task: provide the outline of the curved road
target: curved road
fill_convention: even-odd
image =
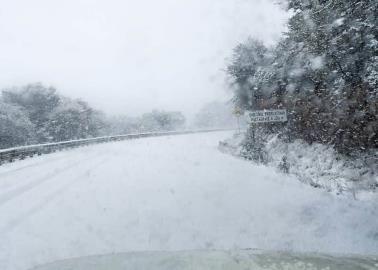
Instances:
[[[219,152],[217,146],[221,139],[231,136],[230,132],[211,133],[161,137],[111,143],[70,150],[5,165],[0,168],[0,270],[24,270],[37,265],[65,258],[117,252],[157,250],[225,249],[256,248],[271,250],[314,251],[320,252],[378,254],[378,202],[352,200],[336,196],[300,183],[297,179],[277,173],[274,169],[256,165]]]

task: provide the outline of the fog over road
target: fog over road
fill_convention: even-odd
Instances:
[[[150,138],[95,145],[51,154],[0,166],[0,270],[22,270],[48,262],[66,258],[117,252],[156,250],[229,249],[256,248],[267,250],[280,250],[370,254],[378,253],[378,203],[369,201],[355,201],[304,185],[298,179],[277,173],[274,169],[256,165],[220,152],[217,147],[219,141],[232,135],[231,131]]]

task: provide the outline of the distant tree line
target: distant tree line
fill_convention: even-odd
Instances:
[[[172,131],[184,128],[186,123],[186,119],[184,115],[180,112],[174,111],[165,111],[153,110],[152,112],[146,113],[139,117],[118,116],[112,117],[108,120],[110,133],[113,134],[119,134],[138,133],[145,132],[168,131]]]
[[[310,143],[315,142],[334,145],[340,152],[349,153],[357,149],[361,150],[378,147],[378,142],[378,34],[378,1],[368,0],[288,0],[288,9],[293,13],[288,23],[288,29],[279,43],[273,47],[266,47],[262,42],[251,39],[237,46],[234,50],[233,56],[227,68],[234,88],[234,101],[237,106],[247,111],[263,109],[286,108],[289,114],[289,120],[286,130],[290,139],[300,138]],[[264,133],[273,133],[283,129],[280,125],[267,125],[262,128]]]
[[[89,138],[100,136],[122,134],[134,132],[141,132],[171,130],[182,128],[185,123],[185,117],[179,112],[174,112],[154,111],[138,118],[118,117],[111,117],[107,116],[102,112],[89,106],[89,104],[81,100],[75,100],[59,94],[55,88],[51,87],[47,87],[39,83],[35,83],[20,87],[16,87],[2,90],[0,98],[0,148],[6,148],[23,145],[71,140]]]

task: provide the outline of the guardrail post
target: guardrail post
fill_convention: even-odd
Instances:
[[[15,160],[16,156],[16,150],[12,150],[9,155],[9,162],[11,162],[11,163]]]

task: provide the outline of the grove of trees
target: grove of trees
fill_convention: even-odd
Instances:
[[[27,144],[53,142],[92,137],[98,136],[103,133],[106,126],[102,113],[93,109],[86,103],[80,100],[75,100],[59,95],[54,87],[46,87],[39,83],[19,87],[3,90],[0,101],[0,147],[3,148]]]
[[[293,13],[288,23],[288,31],[275,47],[266,47],[262,42],[250,39],[235,48],[232,59],[227,68],[234,88],[234,103],[246,111],[264,109],[287,108],[289,119],[286,130],[289,139],[298,138],[311,143],[315,142],[334,145],[337,150],[344,153],[378,147],[378,21],[378,2],[373,0],[288,0],[288,9]],[[264,133],[277,132],[277,125],[269,125],[263,128]]]

